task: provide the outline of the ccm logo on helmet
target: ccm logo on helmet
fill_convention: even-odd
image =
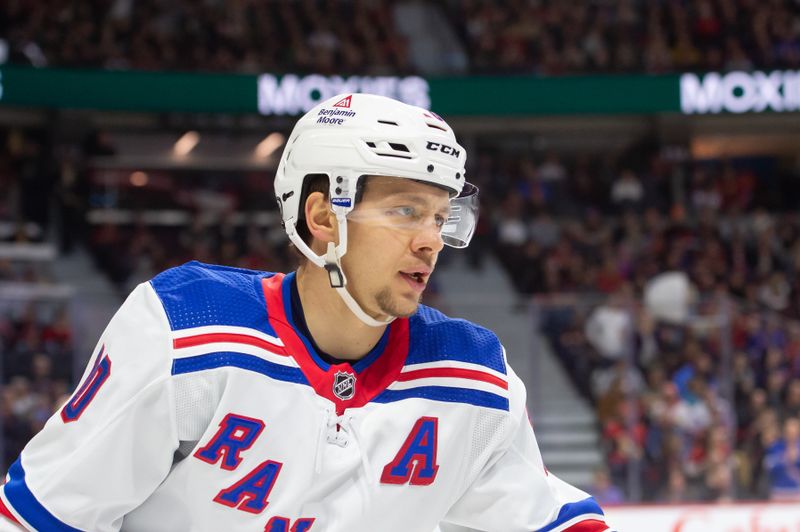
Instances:
[[[426,147],[428,150],[435,151],[439,151],[457,158],[460,156],[460,151],[447,145],[442,144],[430,141],[428,141]]]

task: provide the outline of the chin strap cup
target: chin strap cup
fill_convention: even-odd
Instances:
[[[346,279],[340,265],[340,260],[336,253],[334,242],[329,242],[325,259],[324,269],[327,271],[329,278],[330,286],[335,289],[344,288],[346,284]]]
[[[331,264],[326,264],[325,268],[328,273],[330,284],[332,288],[344,288],[344,279],[343,274],[338,266]]]

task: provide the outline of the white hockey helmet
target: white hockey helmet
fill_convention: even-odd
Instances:
[[[275,177],[274,188],[286,232],[292,242],[310,261],[328,271],[332,288],[336,289],[356,315],[370,325],[386,325],[365,314],[345,289],[346,279],[341,269],[341,258],[347,251],[347,216],[355,206],[359,180],[365,176],[386,176],[410,179],[448,189],[451,195],[451,215],[441,232],[444,243],[453,247],[466,247],[472,237],[477,219],[477,188],[465,181],[466,151],[457,143],[454,133],[447,123],[435,113],[382,96],[356,93],[338,95],[319,104],[298,120],[285,146]],[[330,190],[330,203],[339,225],[340,241],[338,245],[329,244],[327,253],[320,257],[297,234],[297,224],[303,217],[301,202],[307,175],[328,175]]]

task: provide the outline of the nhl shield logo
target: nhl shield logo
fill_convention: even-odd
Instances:
[[[351,373],[342,371],[337,371],[334,376],[333,387],[334,395],[340,399],[345,400],[349,400],[354,396],[356,380],[355,375]]]

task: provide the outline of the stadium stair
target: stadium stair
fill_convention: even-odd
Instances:
[[[58,257],[58,280],[69,284],[75,288],[75,295],[69,307],[75,332],[75,347],[77,355],[75,359],[74,374],[78,377],[83,374],[84,368],[95,348],[96,343],[108,322],[121,304],[120,296],[106,276],[97,269],[87,251],[78,245],[70,254]]]
[[[469,65],[467,55],[441,7],[434,3],[412,2],[399,2],[393,6],[393,15],[395,26],[408,42],[410,58],[415,67],[421,72],[430,75],[458,74],[466,71]],[[430,51],[436,49],[436,54]]]
[[[487,257],[481,270],[470,269],[458,254],[453,254],[436,269],[435,279],[440,291],[441,307],[448,315],[469,319],[496,332],[506,348],[510,364],[525,383],[528,390],[528,409],[545,463],[549,470],[567,482],[585,489],[591,485],[593,472],[604,464],[600,448],[596,417],[593,409],[577,392],[545,340],[536,332],[533,314],[527,307],[518,305],[518,299],[504,271],[493,257]]]

